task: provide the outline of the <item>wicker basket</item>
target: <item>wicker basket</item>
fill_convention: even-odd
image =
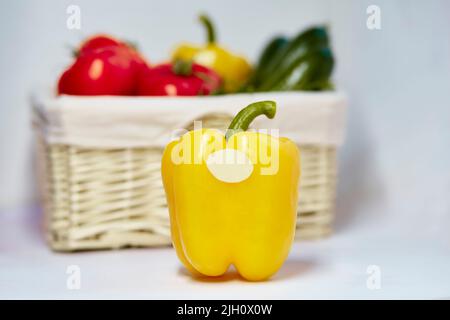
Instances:
[[[171,245],[168,211],[160,173],[160,163],[163,149],[146,147],[98,149],[64,144],[48,144],[42,134],[42,130],[37,123],[38,157],[42,170],[41,192],[46,221],[47,238],[52,249],[59,251],[66,251]],[[301,151],[302,173],[298,211],[297,238],[309,239],[322,237],[330,233],[334,214],[336,174],[336,148],[332,146],[309,145],[299,145]],[[227,115],[216,114],[202,119],[205,127],[224,129],[232,119]]]

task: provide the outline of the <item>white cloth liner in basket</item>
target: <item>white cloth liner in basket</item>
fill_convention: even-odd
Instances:
[[[175,129],[184,128],[195,119],[200,119],[209,114],[222,114],[233,116],[241,109],[250,103],[261,100],[273,100],[277,102],[277,115],[271,120],[259,116],[254,122],[253,127],[257,129],[280,129],[280,135],[288,137],[299,144],[307,144],[337,146],[341,145],[344,139],[346,100],[344,94],[332,92],[321,93],[284,92],[276,93],[240,94],[204,97],[112,97],[108,96],[90,97],[62,96],[58,98],[35,96],[34,105],[41,121],[45,123],[43,135],[48,144],[64,144],[100,148],[164,146],[169,142]]]

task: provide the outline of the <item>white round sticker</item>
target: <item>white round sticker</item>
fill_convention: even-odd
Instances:
[[[253,165],[249,158],[248,158],[246,154],[238,150],[232,149],[223,149],[210,154],[206,162],[208,168],[214,177],[221,181],[229,183],[236,183],[245,180],[250,176],[253,171]]]

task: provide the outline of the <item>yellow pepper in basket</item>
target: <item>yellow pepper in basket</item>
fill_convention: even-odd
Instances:
[[[289,252],[295,233],[299,176],[300,174],[299,151],[295,143],[286,138],[281,138],[264,133],[245,131],[256,116],[263,114],[270,118],[274,117],[277,105],[272,101],[263,101],[251,104],[239,112],[232,122],[225,136],[219,130],[211,129],[193,130],[183,135],[179,140],[171,142],[164,151],[162,162],[162,175],[170,213],[172,240],[178,256],[186,268],[192,272],[210,276],[223,275],[232,263],[243,278],[254,281],[267,279],[281,267]]]
[[[207,30],[208,40],[207,44],[202,47],[188,44],[184,44],[180,46],[173,52],[173,60],[191,60],[199,64],[209,67],[218,73],[222,78],[224,82],[224,92],[233,92],[239,90],[248,80],[252,71],[250,64],[242,57],[231,53],[222,47],[217,45],[214,28],[209,18],[204,15],[200,16],[200,20]]]

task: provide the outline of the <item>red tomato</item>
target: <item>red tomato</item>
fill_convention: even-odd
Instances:
[[[139,71],[142,66],[133,59],[128,48],[119,46],[117,47],[111,47],[100,50],[91,51],[80,54],[76,60],[61,76],[58,83],[58,94],[84,95],[134,95],[136,91],[137,80]]]
[[[78,55],[80,55],[94,51],[95,51],[117,47],[127,48],[129,51],[131,57],[139,64],[148,64],[145,59],[141,56],[137,50],[125,42],[119,40],[109,35],[103,34],[99,34],[90,37],[84,41],[78,50]]]
[[[168,63],[144,70],[141,74],[139,80],[137,94],[147,96],[187,96],[208,95],[219,89],[221,82],[221,78],[217,73],[210,69],[201,65],[193,64],[189,67],[190,69],[182,74],[178,73],[172,64]]]
[[[77,52],[77,58],[73,65],[66,70],[60,78],[58,85],[58,94],[85,95],[133,95],[136,93],[138,76],[142,69],[147,69],[147,63],[143,57],[133,48],[127,44],[111,36],[100,34],[91,37],[84,41]]]
[[[93,50],[101,49],[120,46],[126,46],[126,44],[119,40],[114,38],[114,37],[104,34],[99,34],[90,37],[83,42],[78,50],[77,50],[79,55],[86,53]]]

